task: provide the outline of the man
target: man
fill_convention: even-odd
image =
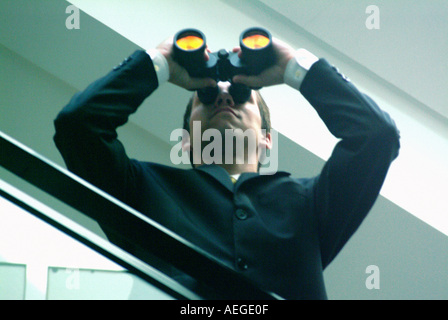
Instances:
[[[55,120],[56,133],[55,141],[69,169],[200,247],[227,265],[265,289],[288,299],[326,299],[323,272],[359,226],[376,200],[391,162],[398,155],[399,135],[393,121],[369,98],[361,93],[342,75],[324,59],[318,59],[304,49],[296,50],[276,39],[272,39],[277,63],[257,76],[236,75],[232,81],[254,87],[263,87],[285,83],[298,90],[313,106],[332,134],[341,138],[319,176],[309,179],[298,179],[285,172],[277,172],[272,175],[258,175],[258,166],[251,161],[256,155],[248,149],[245,163],[227,163],[205,164],[199,161],[193,169],[185,170],[129,159],[117,137],[116,128],[125,124],[128,118],[159,85],[167,80],[185,89],[198,89],[217,85],[220,91],[212,104],[203,104],[195,93],[185,118],[191,133],[195,121],[200,121],[203,129],[214,128],[221,132],[227,129],[253,129],[256,134],[257,148],[270,148],[273,143],[268,131],[261,131],[264,122],[260,113],[258,93],[253,92],[247,102],[236,104],[229,92],[229,83],[217,83],[211,79],[191,78],[186,71],[172,59],[172,40],[168,40],[149,52],[137,51],[109,74],[93,83],[84,91],[75,95]],[[194,152],[205,148],[194,144],[195,139],[191,137],[183,140],[183,149]],[[231,176],[238,180],[233,184]]]

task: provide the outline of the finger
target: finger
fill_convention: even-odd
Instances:
[[[206,45],[206,47],[204,51],[204,57],[205,61],[207,61],[211,58],[209,58],[209,53],[211,53],[211,51],[208,47],[208,45]]]
[[[261,80],[258,76],[251,76],[241,75],[237,75],[232,78],[233,82],[243,84],[250,87],[254,88],[263,86],[263,84]]]
[[[214,79],[210,78],[191,78],[191,80],[189,82],[188,89],[191,90],[196,90],[201,89],[207,87],[216,87],[217,85],[216,81]]]
[[[234,47],[232,50],[233,53],[238,53],[238,57],[241,58],[242,56],[242,51],[240,47]]]

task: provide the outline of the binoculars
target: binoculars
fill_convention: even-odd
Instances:
[[[224,49],[209,54],[209,60],[205,61],[206,40],[205,35],[200,31],[196,29],[185,29],[180,31],[174,36],[173,53],[173,59],[185,68],[191,77],[207,77],[212,78],[216,81],[227,81],[231,83],[229,91],[235,103],[244,103],[250,98],[251,90],[259,88],[250,88],[244,85],[231,82],[235,75],[241,74],[250,75],[257,75],[267,68],[275,63],[275,55],[273,51],[272,40],[272,36],[267,30],[260,28],[249,28],[241,33],[240,37],[241,59],[236,52],[230,52]],[[201,102],[205,104],[210,104],[215,100],[219,92],[218,87],[208,87],[203,89],[198,90],[198,96]]]

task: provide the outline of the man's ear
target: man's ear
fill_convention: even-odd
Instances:
[[[190,137],[189,133],[185,130],[183,131],[182,140],[182,151],[185,152],[190,153],[191,151],[191,144]]]
[[[271,133],[262,133],[258,146],[258,160],[260,163],[264,163],[264,161],[266,158],[266,150],[271,150],[273,145]]]
[[[185,152],[188,156],[189,161],[193,168],[195,168],[193,155],[194,155],[189,133],[185,130],[182,140],[182,153],[184,153]]]
[[[272,138],[271,133],[265,133],[261,135],[263,136],[262,137],[260,141],[259,146],[269,150],[272,149]]]

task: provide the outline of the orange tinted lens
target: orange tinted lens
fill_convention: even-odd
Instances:
[[[269,38],[266,37],[262,35],[253,35],[245,38],[243,40],[244,45],[248,47],[248,48],[255,49],[262,48],[266,47],[269,43],[270,42]]]
[[[179,47],[184,50],[193,50],[197,49],[201,47],[204,41],[200,37],[194,36],[186,36],[186,37],[179,39],[176,42]]]

